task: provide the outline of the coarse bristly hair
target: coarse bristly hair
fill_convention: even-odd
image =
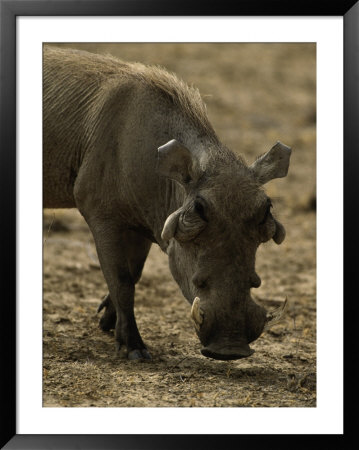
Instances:
[[[104,55],[96,54],[80,50],[70,49],[63,49],[45,45],[44,50],[49,56],[56,59],[60,62],[62,67],[67,65],[70,73],[77,79],[81,76],[85,82],[86,78],[93,87],[107,80],[115,81],[117,75],[129,77],[138,80],[156,90],[176,105],[190,121],[194,125],[202,131],[209,137],[216,141],[218,140],[214,130],[208,119],[205,105],[197,88],[190,86],[174,74],[159,66],[149,66],[137,62],[129,63],[108,54]]]

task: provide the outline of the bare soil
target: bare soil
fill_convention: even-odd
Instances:
[[[268,309],[275,307],[287,296],[289,304],[285,318],[251,345],[255,352],[250,358],[230,362],[217,361],[203,357],[190,317],[190,308],[170,274],[166,255],[153,245],[136,291],[135,312],[140,331],[153,357],[152,361],[125,361],[116,355],[113,333],[104,333],[98,327],[99,316],[96,311],[107,289],[97,258],[91,233],[77,210],[44,210],[43,317],[43,405],[54,407],[164,407],[316,407],[316,215],[315,211],[316,173],[316,52],[314,44],[68,44],[63,46],[111,54],[126,60],[162,65],[198,87],[206,102],[210,119],[219,136],[227,146],[251,162],[279,140],[293,148],[290,171],[287,178],[270,182],[265,188],[273,200],[275,214],[286,227],[287,237],[281,246],[268,242],[257,252],[257,271],[262,280],[262,286],[252,292],[254,299]]]

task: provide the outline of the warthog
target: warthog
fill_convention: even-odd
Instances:
[[[134,292],[152,243],[156,243],[168,255],[170,269],[184,296],[192,304],[191,315],[205,356],[225,360],[247,357],[253,353],[248,344],[258,338],[264,329],[281,315],[282,309],[270,314],[251,299],[250,288],[259,286],[261,281],[255,270],[255,254],[259,245],[272,239],[279,245],[285,237],[285,229],[271,214],[271,201],[260,186],[272,179],[287,176],[291,148],[279,143],[249,166],[220,142],[206,115],[206,110],[198,91],[161,68],[125,62],[110,56],[102,56],[80,51],[45,47],[43,73],[43,168],[44,208],[77,208],[85,219],[93,235],[99,259],[109,292],[99,309],[105,309],[99,325],[104,330],[115,329],[116,346],[121,356],[130,359],[148,359],[150,355],[139,333],[134,314]]]

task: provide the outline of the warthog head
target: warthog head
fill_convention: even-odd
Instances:
[[[204,356],[225,360],[234,359],[250,356],[253,352],[248,344],[258,338],[262,332],[281,316],[283,308],[270,313],[253,301],[250,294],[251,287],[260,287],[261,281],[255,270],[255,254],[259,245],[272,239],[279,245],[285,238],[285,229],[271,214],[271,201],[260,186],[272,179],[287,176],[291,149],[279,142],[268,152],[259,158],[250,167],[227,150],[214,154],[196,152],[187,148],[174,139],[159,148],[158,170],[160,174],[178,182],[185,189],[185,199],[183,205],[168,217],[163,227],[162,239],[169,242],[168,251],[171,272],[186,298],[192,303],[191,317],[194,321],[196,331],[203,346],[201,351]]]

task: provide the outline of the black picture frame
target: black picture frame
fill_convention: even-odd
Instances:
[[[235,448],[241,445],[268,445],[268,439],[273,440],[280,436],[250,435],[54,435],[16,435],[16,228],[16,17],[21,16],[222,16],[342,16],[344,20],[344,268],[344,283],[347,299],[344,312],[345,322],[345,377],[346,395],[358,374],[356,361],[357,353],[349,343],[355,340],[354,327],[356,300],[354,288],[357,265],[353,263],[358,239],[357,201],[355,196],[358,177],[356,171],[359,167],[359,54],[359,2],[355,0],[346,0],[330,2],[308,0],[297,2],[279,1],[273,0],[204,2],[193,0],[86,0],[0,0],[0,49],[1,53],[0,142],[0,183],[2,219],[1,224],[2,275],[3,287],[2,299],[1,354],[2,372],[1,395],[2,420],[1,427],[1,448],[12,449],[68,449],[72,448],[95,449],[176,449],[204,447],[209,448]],[[331,440],[344,440],[338,444],[343,448],[354,428],[357,415],[348,413],[345,418],[343,435],[329,435]],[[311,448],[320,436],[296,435],[297,444],[310,443]],[[350,411],[351,393],[345,396],[345,411]],[[281,440],[284,446],[287,438],[295,438],[284,431]],[[282,444],[276,441],[276,448]]]

